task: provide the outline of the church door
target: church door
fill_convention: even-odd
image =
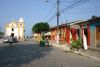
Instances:
[[[11,33],[11,36],[14,37],[14,33]]]

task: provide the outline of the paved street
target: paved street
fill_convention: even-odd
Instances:
[[[4,45],[1,49],[0,47],[0,67],[100,67],[100,61],[86,57],[74,54],[69,52],[65,52],[57,48],[53,47],[43,47],[37,46],[39,45],[35,42],[31,40],[27,40],[25,41],[20,43],[14,44],[14,47],[10,47],[9,45],[5,46]]]

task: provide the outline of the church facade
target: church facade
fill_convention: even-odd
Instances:
[[[16,23],[16,21],[12,19],[13,20],[9,23],[5,25],[5,36],[8,37],[10,36],[15,37],[18,39],[16,40],[23,41],[24,39],[24,37],[25,27],[23,18],[21,17]]]

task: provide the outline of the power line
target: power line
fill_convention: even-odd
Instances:
[[[60,11],[58,12],[61,12],[65,10],[66,9],[67,9],[72,6],[76,4],[78,2],[75,3],[73,4]],[[48,21],[49,23],[53,18],[54,20],[54,18],[56,15],[52,16]],[[81,1],[82,0],[80,0],[77,2]]]
[[[53,15],[47,22],[49,22],[55,18],[56,16],[57,15]]]
[[[81,8],[78,8],[78,11],[80,10],[84,10],[82,12],[75,12],[74,10],[74,13],[72,12],[71,14],[76,14],[88,13],[89,10],[92,9],[94,10],[97,9],[95,10],[100,9],[100,7],[98,6],[96,7],[92,8],[94,7],[90,8],[84,8],[86,9]],[[93,11],[92,11],[90,12],[95,12]],[[86,2],[85,0],[84,2]],[[67,10],[69,10],[68,8]],[[89,1],[90,0],[88,0],[88,1]],[[75,6],[74,5],[74,7],[75,7]],[[83,12],[84,11],[86,12]]]
[[[54,7],[55,7],[56,3],[55,2],[47,14],[43,19],[46,19],[50,14],[52,12]]]
[[[71,9],[79,4],[81,4],[83,2],[81,1],[85,2],[87,0],[79,0],[78,1],[67,7],[61,10],[60,13],[62,13],[67,10]]]
[[[83,0],[80,0],[71,5],[61,10],[60,13],[66,11],[64,10],[69,10],[67,9],[72,8],[72,6],[74,6],[78,3],[82,1]]]
[[[70,3],[76,0],[69,1],[63,0],[59,2],[66,3]]]
[[[94,9],[100,9],[100,7],[98,5],[97,7],[93,7],[85,8],[86,9],[82,8],[77,8],[80,10],[89,11],[87,10]]]
[[[60,14],[67,10],[71,9],[76,6],[83,1],[83,2],[87,0],[79,0],[77,1],[71,5],[70,5],[67,7],[59,11]],[[53,18],[54,19],[56,15],[52,16],[48,21],[50,22]]]
[[[82,13],[88,13],[89,14],[90,12],[88,13],[88,11],[90,11],[90,9],[93,9],[93,10],[91,10],[91,12],[94,12],[93,10],[95,10],[96,9],[97,10],[97,8],[79,9],[79,10],[83,10],[81,12],[71,12],[71,14],[82,14]],[[98,7],[100,9],[100,7]],[[96,11],[95,12],[96,12]]]

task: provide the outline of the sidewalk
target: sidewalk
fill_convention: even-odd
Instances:
[[[100,61],[100,52],[91,50],[90,49],[86,50],[82,50],[76,51],[70,50],[70,47],[65,44],[61,44],[57,45],[57,44],[53,42],[52,44],[51,42],[52,46],[53,46],[61,49],[65,51],[67,51],[80,55],[84,56],[95,59],[96,60]]]

